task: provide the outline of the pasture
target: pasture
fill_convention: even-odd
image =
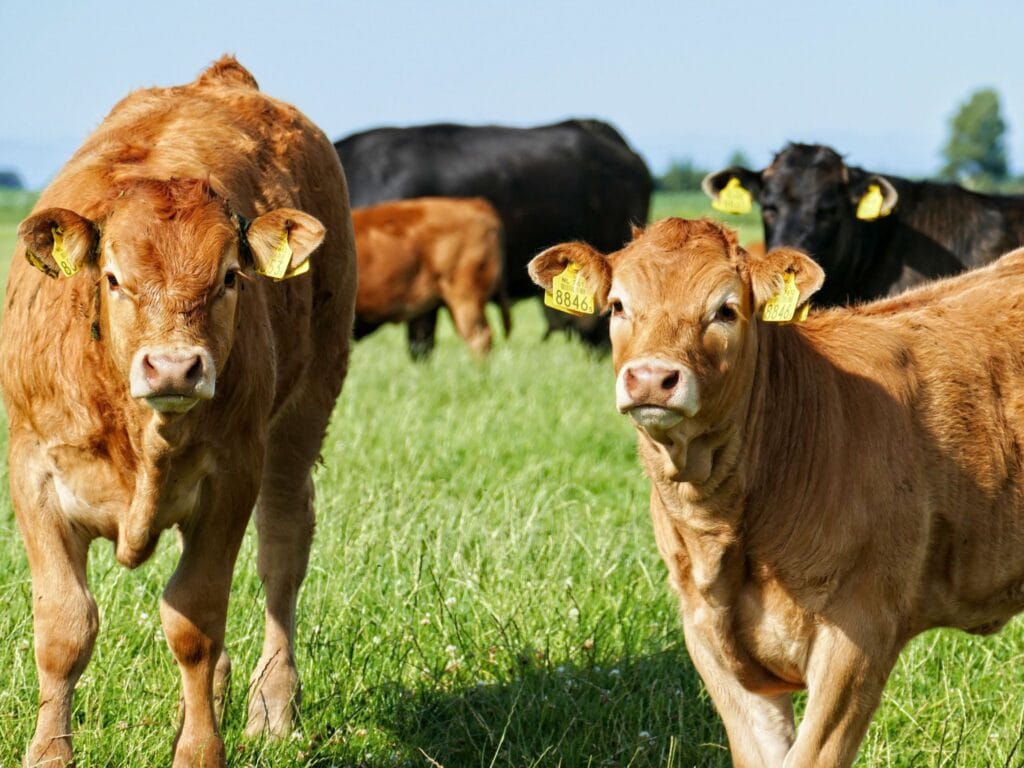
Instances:
[[[635,456],[632,427],[614,411],[611,362],[559,337],[543,343],[539,301],[517,304],[512,338],[498,338],[491,358],[475,362],[444,320],[433,359],[421,366],[409,362],[400,328],[388,326],[358,345],[317,474],[318,525],[309,575],[299,601],[298,661],[304,682],[302,720],[292,739],[280,743],[243,741],[245,690],[262,638],[262,603],[251,530],[238,561],[226,637],[235,672],[223,730],[232,766],[442,766],[449,768],[620,766],[639,768],[729,765],[724,732],[686,655],[675,607],[649,526],[646,483]],[[915,640],[900,659],[863,746],[858,766],[1006,766],[1024,764],[1024,630],[1019,619],[998,635],[983,640],[952,631],[931,632]],[[116,565],[111,544],[95,542],[89,569],[102,620],[96,651],[75,697],[75,748],[82,767],[166,765],[176,717],[179,677],[160,631],[157,600],[177,557],[172,534],[167,534],[153,559],[134,572]],[[31,734],[36,704],[28,569],[8,499],[5,463],[0,500],[0,766],[14,766]],[[0,247],[4,277],[15,229],[30,199],[0,197]],[[700,193],[656,198],[653,216],[711,214]],[[756,216],[744,221],[743,240],[759,239]]]

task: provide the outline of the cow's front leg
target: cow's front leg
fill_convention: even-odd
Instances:
[[[86,584],[86,566],[88,542],[79,538],[65,526],[57,524],[59,517],[57,510],[50,508],[47,515],[18,516],[28,554],[32,577],[35,654],[39,681],[39,706],[35,733],[24,757],[24,765],[58,768],[72,764],[71,709],[74,689],[91,656],[99,624],[97,606]],[[17,500],[16,485],[12,475],[12,489]]]
[[[894,633],[883,632],[880,624],[869,628],[870,622],[863,619],[857,624],[850,624],[858,633],[855,638],[837,626],[823,628],[815,639],[807,671],[808,695],[805,713],[797,733],[797,738],[784,763],[784,768],[815,768],[821,766],[832,768],[848,768],[854,761],[900,649]]]
[[[247,513],[223,514],[226,509],[204,509],[182,536],[182,554],[177,568],[164,592],[160,607],[163,629],[182,676],[182,719],[173,750],[173,768],[222,768],[225,764],[224,746],[219,734],[215,710],[213,686],[216,668],[222,656],[228,599],[234,564],[246,523]]]
[[[754,693],[744,688],[731,672],[725,669],[702,639],[697,629],[684,615],[685,640],[690,656],[724,723],[728,737],[734,768],[776,768],[781,765],[794,739],[794,724],[791,697],[788,693],[765,695]]]

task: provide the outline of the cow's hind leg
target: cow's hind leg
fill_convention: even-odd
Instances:
[[[97,606],[86,584],[86,566],[88,542],[79,540],[71,533],[41,519],[26,521],[19,516],[31,566],[35,651],[39,682],[39,704],[35,733],[24,758],[25,767],[44,766],[56,768],[72,764],[71,709],[74,689],[91,656],[99,624]]]
[[[258,571],[265,590],[266,606],[266,624],[263,650],[250,684],[248,721],[245,732],[249,737],[264,734],[280,737],[289,735],[298,709],[300,688],[294,650],[297,596],[306,573],[315,524],[314,495],[311,469],[318,455],[327,420],[326,409],[312,409],[294,412],[276,423],[269,442],[263,480],[255,517],[258,534]]]
[[[434,350],[437,321],[437,309],[432,309],[423,315],[409,320],[407,324],[407,336],[409,353],[413,360],[419,362],[426,360]]]

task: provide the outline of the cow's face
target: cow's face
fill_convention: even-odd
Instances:
[[[135,182],[118,195],[108,216],[98,225],[67,209],[48,209],[31,216],[18,229],[29,261],[48,275],[96,282],[94,336],[106,346],[132,397],[163,414],[183,413],[215,395],[217,378],[229,358],[240,319],[240,293],[258,271],[300,275],[309,256],[323,239],[324,229],[318,221],[298,211],[278,209],[245,224],[204,182],[193,180]]]
[[[899,197],[891,183],[883,177],[846,166],[841,156],[832,149],[820,145],[790,144],[775,157],[771,165],[763,171],[756,172],[741,168],[731,168],[708,175],[703,184],[704,191],[713,198],[735,177],[760,204],[766,246],[770,248],[786,246],[800,249],[811,255],[828,273],[845,274],[852,266],[846,263],[854,246],[858,223],[857,213],[859,204],[874,186],[881,197],[879,210],[870,212],[870,221],[891,213]]]
[[[714,222],[664,219],[635,234],[629,246],[606,257],[579,243],[555,246],[533,259],[529,271],[537,283],[550,290],[551,280],[571,262],[577,264],[595,294],[596,302],[611,313],[610,330],[616,379],[616,405],[661,452],[671,469],[665,474],[676,480],[697,481],[707,477],[716,441],[728,432],[749,391],[755,363],[757,317],[766,302],[782,289],[787,271],[792,273],[803,304],[825,279],[821,268],[805,255],[792,249],[777,249],[755,258],[740,248],[733,233]]]

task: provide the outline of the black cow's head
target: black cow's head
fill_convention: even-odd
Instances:
[[[734,167],[710,174],[704,179],[703,189],[714,201],[731,182],[734,188],[739,184],[760,204],[767,249],[784,246],[797,248],[813,256],[829,276],[839,280],[854,279],[868,239],[872,248],[874,238],[869,229],[874,221],[888,215],[897,204],[898,194],[892,183],[882,176],[847,166],[840,155],[830,148],[822,145],[790,144],[778,154],[767,168],[760,172]],[[840,286],[826,284],[830,294],[841,298]]]

